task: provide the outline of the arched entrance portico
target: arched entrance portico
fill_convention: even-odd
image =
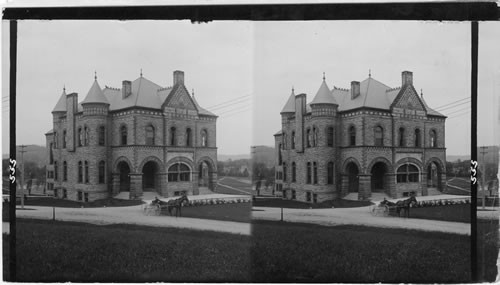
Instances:
[[[427,186],[428,190],[434,190],[443,191],[442,186],[442,181],[441,179],[442,171],[440,167],[436,162],[432,161],[428,164],[427,169]]]
[[[159,168],[158,164],[154,161],[150,161],[145,164],[144,165],[142,169],[142,185],[143,191],[158,191],[158,188],[160,184],[159,181]]]
[[[207,190],[214,191],[215,189],[216,183],[217,176],[216,178],[217,173],[213,162],[210,158],[206,157],[199,160],[197,167],[198,173],[198,188],[200,193],[203,193],[203,190]]]
[[[359,170],[357,166],[354,162],[349,162],[346,167],[348,185],[347,189],[349,193],[354,192],[358,192],[359,190]]]
[[[386,174],[387,176],[388,170],[386,164],[382,162],[377,162],[372,166],[371,171],[371,192],[373,192],[384,193],[388,187],[387,183],[387,179]]]
[[[130,191],[130,168],[127,162],[123,161],[121,161],[117,166],[119,174],[119,192]]]

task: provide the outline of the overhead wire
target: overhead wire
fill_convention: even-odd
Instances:
[[[442,111],[453,108],[466,104],[468,104],[472,101],[468,100],[470,101],[466,101],[458,104],[451,105],[447,107],[438,109],[434,109],[441,112]]]
[[[470,100],[472,98],[468,97],[467,97],[451,102],[435,108],[432,108],[436,110],[443,108],[444,107],[446,107],[455,103],[466,100]]]
[[[241,100],[242,98],[246,98],[252,96],[250,94],[248,95],[244,95],[227,101],[220,103],[216,104],[206,108],[207,109],[216,109],[223,105],[229,104],[235,101]],[[246,100],[248,99],[244,99]]]

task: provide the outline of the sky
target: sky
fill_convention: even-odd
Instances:
[[[217,123],[218,154],[248,154],[251,145],[274,145],[274,134],[281,129],[280,112],[294,87],[296,93],[306,93],[310,102],[320,86],[325,71],[328,87],[350,88],[350,82],[366,80],[370,69],[373,78],[391,87],[401,86],[401,71],[412,70],[415,90],[423,90],[424,98],[431,108],[451,106],[441,112],[449,117],[446,121],[446,146],[448,155],[470,155],[470,39],[470,22],[382,21],[290,21],[273,22],[221,21],[194,25],[188,21],[19,21],[18,29],[17,122],[17,144],[34,144],[45,145],[45,133],[52,128],[52,111],[65,85],[67,93],[77,91],[81,102],[92,85],[95,70],[101,87],[105,85],[120,88],[122,80],[134,80],[139,76],[141,68],[145,77],[162,86],[172,86],[172,71],[184,70],[186,87],[194,92],[199,104],[220,116]],[[479,98],[478,127],[478,144],[494,144],[498,114],[498,96],[500,89],[500,60],[494,55],[500,48],[499,24],[481,22],[479,45]],[[2,131],[8,129],[7,86],[3,84]],[[2,23],[3,57],[4,61],[8,44],[6,38],[6,24]],[[7,66],[3,64],[3,83],[8,82]],[[8,136],[3,136],[2,144],[8,146]],[[461,99],[453,106],[447,105]]]

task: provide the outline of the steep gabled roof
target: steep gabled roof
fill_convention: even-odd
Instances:
[[[66,112],[66,93],[64,88],[63,91],[63,92],[53,110],[51,111],[54,112]]]
[[[347,89],[333,88],[332,93],[339,105],[339,111],[344,111],[364,107],[389,110],[393,95],[394,95],[390,88],[386,85],[370,77],[360,83],[360,95],[353,99],[352,100],[350,90]]]
[[[293,88],[291,94],[283,108],[281,112],[282,113],[295,113],[295,97],[294,90]]]
[[[82,104],[93,103],[99,103],[106,104],[110,105],[104,94],[96,79],[95,79],[93,84],[84,100],[80,103]]]
[[[161,109],[162,102],[158,91],[162,88],[158,85],[147,79],[143,77],[139,77],[131,83],[131,94],[125,98],[122,98],[122,93],[121,89],[106,87],[103,92],[110,104],[110,110],[117,110],[132,107],[141,107],[157,109]]]
[[[338,105],[329,88],[327,85],[325,80],[323,78],[323,81],[314,98],[310,104],[310,105],[319,104],[334,104]]]

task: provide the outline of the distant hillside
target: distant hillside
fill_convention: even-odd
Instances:
[[[446,158],[447,161],[450,162],[455,162],[460,159],[461,161],[470,160],[471,158],[471,156],[469,155],[447,155]]]
[[[48,154],[47,152],[47,148],[43,146],[33,145],[29,145],[23,149],[25,150],[24,156],[24,160],[27,161],[35,162],[38,166],[42,166],[45,165],[47,158]],[[21,159],[21,153],[19,153],[20,147],[18,146],[17,148],[16,159],[19,160]],[[10,154],[2,154],[2,158],[5,159],[10,157]]]
[[[218,154],[217,159],[220,161],[236,160],[241,159],[250,159],[250,154],[240,154],[232,155]]]
[[[275,158],[275,151],[274,147],[266,146],[260,145],[262,146],[253,146],[251,147],[252,151],[252,156],[253,162],[258,163],[263,163],[269,168],[274,166]]]

